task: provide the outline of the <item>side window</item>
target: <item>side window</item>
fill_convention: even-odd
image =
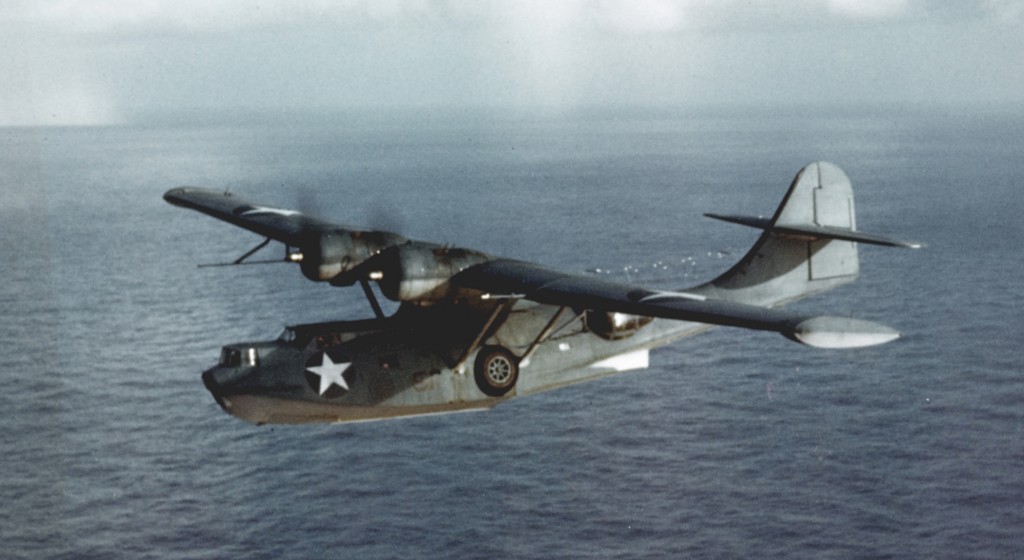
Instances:
[[[245,355],[245,365],[247,366],[254,367],[259,365],[259,358],[257,349],[251,347],[246,350]]]
[[[296,341],[297,335],[293,329],[289,328],[285,328],[281,333],[278,338],[279,341],[287,343],[292,343]]]

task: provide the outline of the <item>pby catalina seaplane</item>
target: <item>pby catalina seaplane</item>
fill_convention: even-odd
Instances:
[[[752,249],[732,268],[712,281],[679,291],[651,290],[588,276],[571,275],[526,262],[499,258],[477,251],[410,240],[394,233],[346,228],[292,211],[251,204],[232,194],[190,187],[174,188],[163,196],[171,204],[190,208],[265,236],[266,240],[231,264],[240,264],[274,239],[286,245],[284,260],[298,263],[306,278],[339,286],[360,285],[373,309],[375,318],[291,326],[275,341],[233,344],[223,347],[218,364],[202,373],[203,381],[223,410],[253,423],[345,422],[488,408],[513,397],[537,393],[628,370],[647,367],[649,350],[718,325],[777,332],[794,341],[819,348],[852,348],[887,343],[900,335],[887,326],[851,318],[790,313],[777,306],[851,282],[858,274],[857,243],[902,247],[918,245],[856,230],[852,186],[843,171],[833,164],[818,161],[800,170],[773,218],[710,214],[706,216],[764,230]],[[401,303],[394,314],[385,317],[370,281],[389,299]]]

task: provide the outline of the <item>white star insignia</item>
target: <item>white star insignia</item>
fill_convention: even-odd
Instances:
[[[343,376],[344,372],[351,366],[351,362],[344,363],[334,363],[329,355],[325,352],[322,358],[322,362],[320,366],[307,368],[308,371],[320,377],[319,391],[319,395],[323,396],[332,385],[337,385],[348,391],[349,387]]]
[[[247,216],[255,214],[277,214],[283,216],[292,216],[301,214],[300,212],[292,210],[287,210],[262,206],[256,206],[240,214],[243,216]]]
[[[706,301],[707,297],[699,295],[682,292],[660,291],[653,291],[637,301],[641,303],[648,303],[653,300],[668,299],[685,299],[697,301]]]

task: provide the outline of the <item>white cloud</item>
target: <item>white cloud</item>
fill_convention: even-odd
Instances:
[[[952,61],[971,61],[976,83],[988,84],[959,97],[987,95],[994,100],[1020,100],[1014,69],[1023,58],[1018,37],[993,22],[1020,20],[1024,0],[978,0],[953,7],[931,0],[272,0],[0,0],[0,124],[81,124],[113,122],[148,112],[186,109],[417,106],[460,104],[567,107],[583,104],[669,104],[787,100],[894,100],[951,97],[958,73],[945,70]],[[969,49],[950,47],[951,26],[970,21],[958,35]],[[818,68],[811,79],[807,66]]]
[[[906,14],[909,6],[908,0],[827,0],[828,9],[833,13],[849,17],[863,19],[881,19],[901,16]]]
[[[109,124],[120,121],[108,86],[101,77],[94,74],[87,49],[78,48],[77,44],[58,41],[52,37],[8,25],[0,25],[0,47],[6,55],[0,59],[0,126]]]
[[[303,22],[355,19],[383,19],[393,17],[417,6],[421,6],[425,2],[396,0],[376,2],[369,0],[316,0],[300,2],[289,2],[285,0],[263,0],[259,2],[243,0],[131,0],[40,0],[13,14],[28,21],[54,26],[71,31],[91,33],[114,31],[135,31],[155,29],[166,29],[186,31],[220,31],[232,29]]]
[[[999,22],[1009,24],[1019,24],[1024,22],[1024,0],[986,0],[984,6]]]
[[[614,29],[630,32],[667,31],[678,29],[686,22],[686,15],[693,8],[698,8],[707,2],[695,1],[688,2],[667,0],[608,0],[599,4],[597,20],[605,25]]]
[[[38,125],[67,126],[116,124],[122,120],[115,107],[111,97],[105,87],[99,84],[76,80],[57,82],[46,80],[30,80],[18,87],[10,87],[0,90],[0,126],[34,126]]]
[[[36,22],[69,31],[89,33],[139,31],[158,29],[197,32],[215,32],[233,29],[311,23],[330,24],[378,23],[405,19],[429,26],[443,20],[453,24],[498,25],[511,20],[528,21],[542,27],[567,30],[608,30],[627,33],[668,32],[708,24],[729,27],[730,22],[755,20],[762,24],[802,17],[809,13],[827,13],[839,18],[877,19],[901,16],[909,10],[909,0],[523,0],[245,0],[40,0],[33,2],[13,0],[0,13],[0,20]],[[986,0],[993,11],[1005,14],[1019,14],[1019,0]]]

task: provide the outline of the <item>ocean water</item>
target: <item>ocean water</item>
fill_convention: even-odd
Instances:
[[[0,333],[0,556],[7,558],[786,558],[1017,558],[1024,554],[1024,287],[1024,194],[1024,117],[1012,114],[864,110],[704,111],[691,112],[461,113],[333,114],[99,128],[0,128]],[[580,272],[595,268],[650,287],[678,288],[711,278],[744,253],[757,232],[701,218],[703,212],[770,214],[800,166],[821,158],[840,164],[855,183],[859,228],[928,243],[919,251],[863,247],[858,283],[796,304],[805,309],[881,321],[906,333],[896,343],[857,351],[815,351],[770,334],[721,328],[653,352],[650,368],[503,404],[488,412],[334,426],[252,427],[221,412],[198,379],[226,342],[273,338],[283,324],[367,316],[371,312],[359,292],[311,284],[289,265],[199,269],[195,264],[232,260],[260,238],[161,200],[167,188],[187,184],[227,189],[268,204],[299,208],[336,221],[395,230],[409,237],[446,242]]]

